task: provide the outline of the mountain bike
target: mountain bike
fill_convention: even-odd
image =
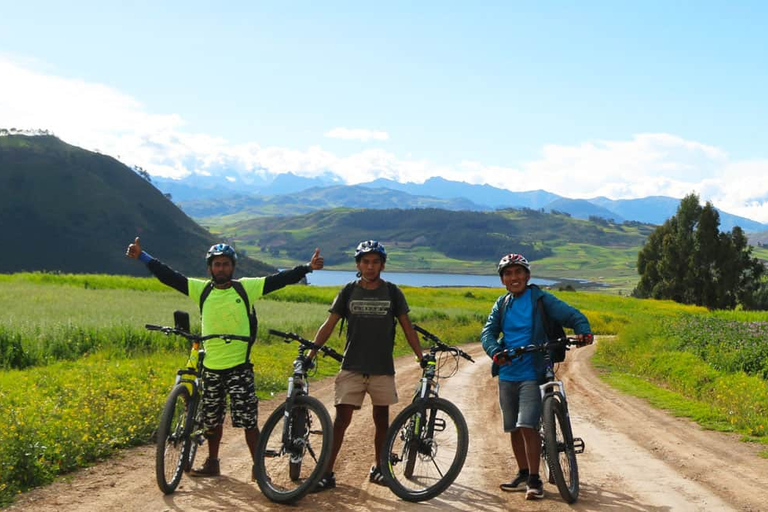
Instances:
[[[308,372],[317,364],[305,355],[306,350],[316,350],[340,362],[343,356],[327,346],[321,347],[294,333],[287,333],[271,329],[269,333],[283,338],[286,343],[299,342],[298,354],[293,363],[293,373],[288,379],[287,399],[267,419],[262,429],[256,451],[255,475],[259,488],[270,500],[280,503],[291,503],[301,498],[314,488],[325,472],[330,459],[333,439],[333,429],[331,417],[321,402],[309,394]]]
[[[215,334],[202,336],[189,333],[189,317],[186,312],[176,311],[174,315],[175,327],[167,327],[147,324],[145,329],[181,336],[191,342],[192,354],[197,354],[197,360],[194,367],[183,368],[177,371],[175,382],[166,400],[160,419],[157,431],[156,466],[156,481],[163,494],[172,494],[178,486],[183,473],[191,470],[198,448],[205,442],[202,412],[200,407],[203,363],[205,356],[204,342],[209,339],[218,338],[228,341],[236,340],[248,342],[250,338],[246,336]]]
[[[555,483],[561,496],[567,503],[573,503],[578,499],[579,489],[579,479],[576,455],[584,452],[586,443],[580,438],[574,438],[571,425],[565,388],[562,381],[555,380],[554,366],[551,360],[550,353],[553,349],[574,346],[585,346],[588,342],[580,342],[573,338],[565,337],[539,345],[529,345],[505,351],[510,358],[520,357],[526,353],[543,352],[545,359],[545,381],[540,386],[542,401],[542,414],[539,430],[542,444],[541,455],[545,477],[551,485]]]
[[[467,353],[456,347],[447,345],[433,334],[414,324],[413,328],[431,345],[428,354],[424,356],[422,375],[416,388],[412,402],[396,416],[387,431],[379,465],[386,483],[397,496],[406,501],[418,502],[434,498],[450,486],[461,471],[468,451],[468,428],[462,413],[453,403],[439,397],[439,380],[451,377],[458,369],[459,357],[475,362]],[[456,364],[448,375],[440,375],[440,370],[447,362]]]

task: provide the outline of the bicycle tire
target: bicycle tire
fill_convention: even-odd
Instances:
[[[463,467],[468,450],[469,440],[467,424],[461,412],[453,403],[441,398],[430,398],[412,403],[399,413],[388,428],[381,457],[379,462],[385,482],[394,493],[403,500],[414,502],[426,501],[437,496],[447,489],[455,480]]]
[[[285,417],[285,403],[278,407],[264,423],[256,450],[255,474],[257,483],[264,495],[271,500],[278,503],[289,503],[299,500],[315,487],[324,474],[330,459],[333,440],[333,429],[331,417],[321,402],[313,397],[305,396],[297,396],[293,405],[293,411],[303,410],[305,420],[304,427],[294,428],[293,424],[296,414]],[[286,429],[289,440],[287,447],[283,440],[284,429]]]
[[[191,442],[188,432],[189,416],[191,412],[191,401],[188,389],[183,385],[176,385],[171,391],[166,401],[160,420],[157,433],[156,460],[156,480],[161,491],[165,494],[172,494],[177,487],[186,468]]]
[[[542,419],[545,438],[546,457],[550,472],[554,479],[561,497],[568,503],[573,503],[578,499],[579,491],[579,480],[576,456],[570,422],[567,416],[564,405],[558,395],[549,395],[544,398]]]
[[[293,418],[292,424],[294,429],[297,433],[297,435],[302,436],[307,424],[307,419],[306,409],[302,408],[294,408],[292,412]],[[302,461],[292,461],[289,462],[289,475],[291,479],[295,481],[300,479]]]
[[[192,471],[195,460],[199,447],[205,443],[203,420],[203,414],[200,406],[201,396],[202,395],[198,394],[189,400],[195,415],[190,414],[187,419],[188,423],[186,428],[190,441],[190,446],[185,461],[184,473],[188,473]]]

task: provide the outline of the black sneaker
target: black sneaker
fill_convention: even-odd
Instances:
[[[526,488],[526,494],[525,499],[528,500],[542,499],[544,496],[543,483],[537,475],[531,475],[528,480]]]
[[[369,475],[369,481],[378,485],[386,486],[386,484],[382,473],[379,467],[374,465],[371,468]]]
[[[519,471],[516,476],[511,482],[505,483],[500,484],[500,489],[504,491],[512,492],[513,491],[522,491],[523,489],[522,484],[526,483],[529,477],[529,473],[526,469],[526,471]]]
[[[204,463],[201,467],[195,468],[190,471],[190,476],[195,477],[216,477],[220,475],[220,466],[218,458],[214,458],[208,457]]]
[[[322,478],[318,482],[312,490],[311,492],[315,493],[334,488],[336,487],[336,483],[335,474],[333,472],[324,474]]]

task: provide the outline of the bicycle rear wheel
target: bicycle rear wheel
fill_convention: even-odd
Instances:
[[[321,402],[310,396],[300,396],[295,399],[290,416],[285,417],[285,403],[277,408],[266,421],[262,429],[256,451],[256,479],[260,489],[270,500],[280,503],[289,503],[300,499],[310,491],[322,477],[327,467],[331,453],[333,430],[331,417]]]
[[[165,494],[169,494],[175,491],[186,468],[191,443],[186,428],[188,424],[188,416],[191,412],[191,401],[188,389],[182,385],[176,385],[171,391],[166,401],[160,420],[157,433],[156,462],[156,480],[161,491]]]
[[[402,499],[414,502],[423,501],[433,498],[441,493],[451,485],[462,469],[468,450],[468,430],[465,419],[458,408],[449,401],[439,398],[419,400],[409,405],[394,419],[387,432],[380,465],[386,483],[395,494]]]
[[[542,419],[545,438],[544,442],[547,462],[551,476],[553,477],[562,498],[568,503],[573,503],[578,499],[579,489],[579,482],[577,462],[570,422],[566,414],[565,407],[560,398],[555,395],[549,395],[544,398]]]

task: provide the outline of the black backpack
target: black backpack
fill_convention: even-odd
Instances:
[[[352,292],[358,281],[351,281],[345,285],[341,292],[339,300],[344,304],[344,313],[341,320],[339,330],[339,335],[341,335],[344,324],[349,313],[348,307]],[[388,287],[390,298],[392,302],[393,317],[393,322],[396,323],[396,313],[399,308],[397,288],[395,284],[388,281],[384,281]]]
[[[537,308],[539,311],[547,338],[547,341],[557,340],[566,336],[563,326],[550,318],[547,314],[543,304],[543,297],[540,297],[537,301]],[[566,355],[566,350],[565,346],[562,346],[550,351],[550,356],[553,363],[564,362]],[[503,307],[505,311],[510,299],[510,293],[505,297],[505,301]],[[500,318],[500,323],[503,322],[503,318]]]
[[[240,281],[233,279],[231,282],[232,286],[243,302],[248,316],[250,332],[250,338],[246,355],[246,363],[250,362],[250,354],[252,346],[256,340],[257,334],[258,322],[256,314],[255,307],[251,306],[246,292],[244,287]],[[204,303],[214,287],[211,281],[203,290],[200,297],[199,305],[201,316]]]
[[[537,302],[537,306],[539,310],[548,341],[557,340],[566,336],[563,326],[550,318],[547,314],[543,305],[543,299],[539,298]],[[556,348],[550,352],[550,356],[553,363],[558,363],[564,361],[566,356],[566,348],[564,345]]]

